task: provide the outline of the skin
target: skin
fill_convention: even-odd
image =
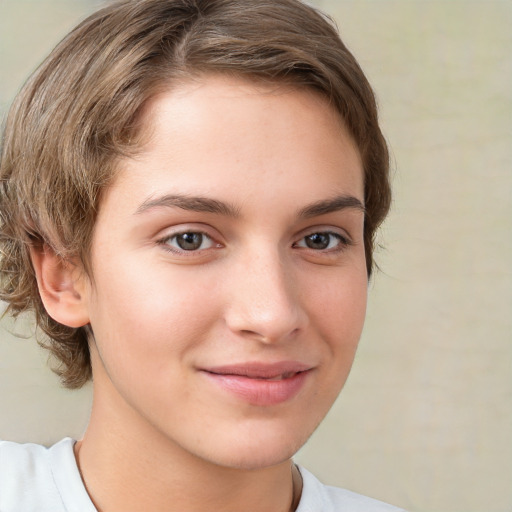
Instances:
[[[336,211],[312,211],[311,206],[338,197],[363,204],[363,173],[359,153],[336,112],[315,92],[282,87],[257,85],[233,78],[209,76],[153,98],[143,117],[149,139],[136,158],[120,161],[120,173],[104,197],[95,229],[91,255],[93,279],[56,259],[49,250],[33,255],[42,297],[50,314],[63,323],[76,326],[90,323],[96,339],[91,348],[94,382],[94,400],[90,424],[82,441],[76,444],[77,460],[89,493],[99,511],[252,511],[287,511],[295,508],[300,494],[300,479],[293,479],[291,457],[302,446],[327,413],[348,376],[363,325],[367,291],[362,208],[331,206]],[[249,362],[273,363],[282,361],[301,362],[309,369],[298,392],[283,402],[263,407],[217,386],[202,369]],[[231,211],[198,211],[171,205],[164,195],[213,199]],[[179,233],[204,233],[199,249],[180,249]],[[321,232],[326,248],[317,243]]]

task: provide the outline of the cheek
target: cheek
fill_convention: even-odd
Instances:
[[[322,286],[310,284],[310,289],[316,290],[309,299],[312,319],[321,333],[323,338],[329,342],[333,351],[344,347],[357,346],[364,322],[367,302],[367,281],[365,269],[356,272],[342,269],[328,279],[323,279]]]
[[[197,283],[198,277],[190,273],[173,270],[171,265],[152,262],[142,266],[139,260],[137,265],[124,262],[114,265],[105,266],[102,273],[98,273],[97,282],[102,283],[97,290],[92,304],[91,324],[98,344],[103,353],[112,352],[118,361],[120,352],[125,359],[138,359],[141,364],[157,360],[170,352],[178,353],[190,348],[201,341],[210,324],[216,320],[215,304],[219,301],[213,299],[213,290],[204,279]]]

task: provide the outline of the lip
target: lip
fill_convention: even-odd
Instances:
[[[222,389],[242,400],[252,405],[263,406],[277,405],[289,401],[299,393],[312,370],[311,366],[299,362],[289,361],[268,364],[256,362],[252,362],[201,369],[202,373]]]

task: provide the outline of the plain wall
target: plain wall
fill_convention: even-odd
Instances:
[[[512,510],[512,137],[512,1],[328,0],[315,2],[337,19],[343,39],[354,52],[376,90],[380,102],[382,123],[393,154],[395,199],[392,212],[382,232],[383,249],[376,254],[381,270],[370,285],[368,319],[350,379],[330,414],[296,458],[327,483],[338,485],[402,506],[412,512],[503,512]],[[86,426],[91,387],[75,392],[64,390],[46,366],[46,356],[32,339],[15,339],[10,331],[33,332],[31,325],[5,319],[0,326],[0,438],[49,444],[67,435],[78,437]],[[62,35],[100,2],[80,0],[0,0],[0,109],[4,112],[23,80]]]

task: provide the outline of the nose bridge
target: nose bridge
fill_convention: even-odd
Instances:
[[[278,246],[264,248],[260,246],[258,251],[254,251],[238,261],[233,275],[231,299],[227,315],[227,322],[231,329],[246,336],[256,337],[262,341],[269,343],[278,341],[295,333],[305,325],[305,313],[301,306],[292,270],[280,254]]]

